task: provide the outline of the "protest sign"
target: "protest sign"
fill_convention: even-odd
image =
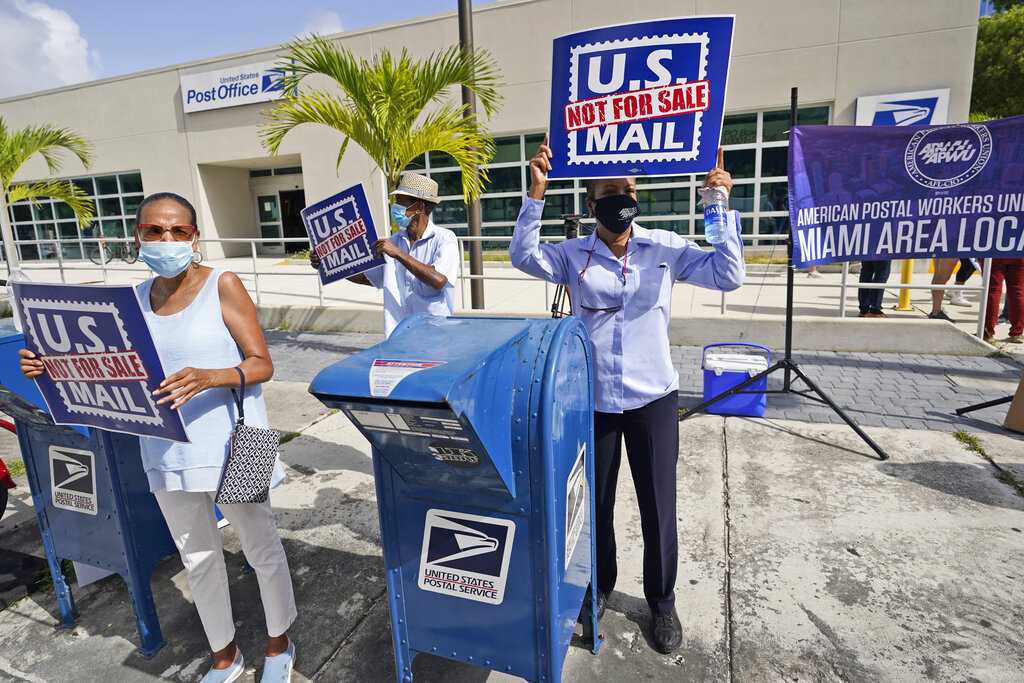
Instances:
[[[975,257],[1024,258],[1024,116],[973,124],[934,126],[822,126],[796,127],[789,138],[789,206],[793,237],[793,260],[797,267],[846,261],[862,261],[930,257]]]
[[[553,156],[549,178],[602,177],[704,173],[715,165],[724,114],[734,15],[657,20],[592,29],[555,38],[553,49],[551,113],[548,137]]]
[[[27,347],[41,358],[47,371],[35,381],[56,424],[84,425],[106,430],[187,442],[188,438],[180,415],[166,404],[158,406],[152,393],[164,379],[165,375],[133,286],[84,286],[18,282],[12,284],[23,326]]]
[[[303,209],[301,215],[312,245],[313,252],[320,258],[320,277],[324,285],[384,265],[383,257],[374,255],[372,246],[378,238],[362,185],[356,185]]]

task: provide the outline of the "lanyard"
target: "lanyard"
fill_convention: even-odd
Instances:
[[[583,281],[590,264],[596,245],[597,235],[595,231],[593,238],[592,248],[589,250],[587,260],[583,268],[578,275],[578,284],[582,287]],[[624,286],[627,278],[628,268],[628,255],[629,237],[626,243],[626,249],[623,258],[621,274]]]

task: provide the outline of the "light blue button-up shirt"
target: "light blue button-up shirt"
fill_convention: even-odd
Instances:
[[[678,374],[670,358],[669,335],[672,287],[676,281],[728,292],[741,286],[745,273],[742,243],[739,237],[739,217],[736,211],[727,212],[729,227],[725,240],[709,253],[678,234],[665,230],[647,230],[634,222],[624,258],[616,258],[596,234],[556,243],[540,242],[541,215],[545,202],[525,197],[510,246],[511,263],[523,272],[568,287],[573,314],[581,319],[589,331],[594,353],[596,411],[617,413],[641,407],[678,388]]]
[[[451,316],[454,310],[454,289],[458,274],[459,252],[457,239],[452,231],[435,225],[431,220],[420,239],[410,245],[408,230],[401,230],[391,235],[389,239],[400,249],[422,263],[433,267],[449,281],[439,290],[420,280],[395,259],[385,256],[385,265],[365,272],[366,277],[374,287],[384,290],[385,333],[388,337],[398,324],[408,316],[418,313],[427,313],[440,316]]]

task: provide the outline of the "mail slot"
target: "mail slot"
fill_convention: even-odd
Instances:
[[[412,682],[412,659],[419,653],[428,653],[543,682],[557,681],[584,602],[582,635],[597,653],[596,605],[588,588],[594,581],[595,556],[593,522],[593,370],[587,331],[577,319],[544,320],[458,317],[445,318],[422,315],[405,320],[386,341],[321,370],[309,390],[327,405],[341,409],[371,443],[398,681]]]

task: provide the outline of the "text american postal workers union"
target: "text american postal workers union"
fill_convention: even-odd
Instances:
[[[383,258],[374,254],[372,248],[378,238],[362,186],[356,185],[305,208],[301,213],[313,250],[320,261],[319,269],[322,283],[326,284],[352,276],[383,265]]]
[[[37,383],[55,422],[59,424],[78,424],[116,431],[187,441],[180,415],[166,406],[157,406],[152,393],[164,378],[164,373],[133,289],[129,286],[101,287],[15,283],[15,289],[28,347],[39,356],[46,370]]]
[[[653,21],[594,29],[555,38],[553,52],[551,117],[549,142],[553,153],[551,178],[644,175],[668,175],[705,172],[714,166],[722,127],[734,16],[715,16]]]
[[[794,261],[800,266],[852,260],[878,260],[937,256],[1024,258],[1024,189],[1019,178],[1024,177],[1024,115],[1001,120],[962,125],[889,127],[816,126],[796,128],[790,148],[790,209],[794,235]]]

